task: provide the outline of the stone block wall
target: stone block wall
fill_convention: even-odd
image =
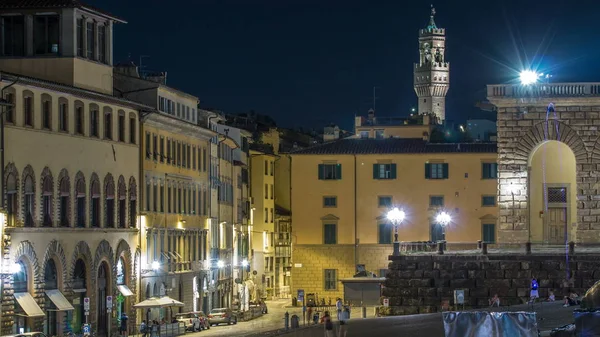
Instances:
[[[557,299],[561,300],[567,293],[571,289],[581,296],[600,278],[600,255],[578,255],[570,256],[568,263],[564,255],[449,255],[391,256],[383,293],[390,301],[390,314],[396,315],[437,312],[441,310],[442,301],[448,301],[450,305],[454,305],[453,290],[465,289],[465,309],[489,307],[488,300],[496,294],[500,297],[502,305],[522,304],[529,299],[530,284],[533,276],[539,281],[539,298],[547,298],[549,290],[554,290]],[[570,275],[569,281],[566,275]]]
[[[597,185],[600,181],[600,141],[598,129],[600,128],[600,103],[597,97],[583,98],[579,101],[567,98],[550,99],[546,98],[526,97],[517,100],[513,97],[491,96],[487,98],[497,107],[498,177],[499,186],[498,191],[499,218],[498,223],[498,241],[503,243],[526,242],[528,238],[528,210],[529,204],[527,186],[529,157],[539,145],[548,140],[560,141],[570,147],[576,157],[577,187],[577,226],[574,240],[578,243],[597,243],[600,236],[600,220],[596,209],[598,205],[598,192]],[[514,202],[509,188],[511,184],[518,187],[514,194]],[[547,114],[548,104],[554,102],[554,111]]]

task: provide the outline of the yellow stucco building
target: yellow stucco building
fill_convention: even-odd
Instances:
[[[399,225],[399,241],[408,242],[447,240],[449,246],[470,242],[472,246],[479,240],[494,243],[496,239],[497,205],[497,159],[495,143],[435,144],[419,138],[380,137],[371,132],[370,137],[360,135],[291,152],[291,204],[294,240],[293,244],[292,293],[302,290],[328,302],[338,297],[344,298],[340,280],[354,276],[358,265],[364,265],[366,270],[383,277],[388,264],[387,257],[392,254],[393,226],[387,218],[387,212],[396,207],[404,211],[407,217]],[[438,224],[436,218],[442,212],[449,214],[452,220],[446,225]],[[385,135],[388,129],[374,119],[371,124]],[[394,126],[394,133],[401,127]]]
[[[50,3],[24,2],[18,6],[3,1],[0,5],[0,20],[3,28],[22,38],[12,41],[0,40],[0,69],[2,97],[9,106],[3,106],[4,129],[2,134],[5,149],[2,159],[3,220],[2,261],[2,288],[1,333],[8,334],[31,331],[43,331],[49,336],[65,334],[69,331],[80,332],[87,317],[99,337],[116,331],[120,314],[125,311],[135,322],[135,309],[140,254],[137,249],[139,221],[138,203],[139,173],[139,113],[152,109],[148,106],[113,96],[112,40],[114,23],[125,22],[97,9],[88,7],[79,2],[70,2],[59,8]]]

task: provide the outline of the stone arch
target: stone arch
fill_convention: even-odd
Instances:
[[[37,289],[37,285],[40,280],[40,273],[39,262],[37,258],[33,244],[29,241],[21,241],[15,250],[14,261],[16,263],[25,258],[29,264],[31,268],[33,275],[31,275],[34,283],[34,288]]]
[[[15,214],[14,218],[18,218],[19,214],[19,193],[20,187],[19,189],[20,183],[19,185],[20,180],[18,171],[14,163],[8,163],[5,169],[5,176],[3,177],[4,181],[3,186],[4,190],[3,193],[7,194],[8,188],[9,178],[14,179],[14,183],[15,183],[14,187],[16,195],[15,198],[16,207],[14,209]],[[8,209],[8,198],[4,199],[5,204],[3,205],[4,209]],[[5,224],[0,224],[1,226]],[[11,188],[12,190],[12,185]]]
[[[26,222],[27,210],[25,209],[26,205],[26,189],[32,188],[31,192],[33,195],[31,202],[31,221],[35,222],[36,197],[35,196],[36,190],[35,192],[36,181],[34,171],[31,165],[27,165],[24,169],[22,173],[21,186],[21,204],[23,208],[21,214],[21,220],[24,224]]]
[[[90,249],[88,245],[85,241],[79,241],[75,247],[71,260],[69,267],[68,276],[68,281],[71,282],[74,276],[75,266],[78,259],[80,259],[85,262],[86,267],[86,271],[88,275],[88,283],[92,283],[91,275],[90,273],[93,268],[92,259],[92,254]],[[90,286],[89,284],[85,286]]]
[[[46,166],[43,170],[40,177],[40,200],[41,226],[46,226],[51,227],[53,223],[54,219],[54,189],[55,191],[53,176],[51,170]],[[48,215],[47,217],[44,211],[46,206],[44,202],[44,197],[49,197],[49,206]]]
[[[108,263],[111,275],[115,275],[115,265],[114,260],[115,262],[113,250],[108,241],[102,240],[98,246],[95,253],[93,267],[94,268],[93,273],[93,278],[96,279],[96,273],[102,261],[106,261]],[[114,282],[114,277],[113,280]]]
[[[521,136],[517,146],[515,147],[514,156],[515,164],[527,165],[530,157],[534,150],[545,141],[554,140],[564,143],[573,151],[578,164],[586,163],[588,158],[588,153],[583,141],[576,131],[567,125],[557,120],[547,120],[534,125]]]
[[[57,198],[57,219],[59,223],[59,226],[67,227],[73,225],[71,208],[72,202],[72,197],[70,179],[69,175],[67,170],[63,168],[60,172],[58,177],[57,184],[58,193]],[[63,222],[63,209],[62,205],[63,201],[63,197],[66,197],[66,217],[65,215],[66,222]]]
[[[596,163],[600,163],[600,137],[598,137],[594,143],[592,148],[591,149],[590,158],[592,162]]]
[[[48,245],[45,253],[44,260],[44,268],[47,262],[47,261],[51,259],[55,259],[55,263],[60,266],[60,273],[62,284],[62,289],[66,288],[67,276],[67,263],[65,254],[62,245],[56,240],[52,240]]]
[[[122,257],[126,264],[125,268],[125,272],[126,276],[131,276],[135,271],[132,264],[132,257],[131,250],[129,244],[125,240],[121,239],[117,245],[115,257],[114,261],[115,267],[120,257]],[[130,280],[126,280],[129,287]]]

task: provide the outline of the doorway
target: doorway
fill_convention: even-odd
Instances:
[[[431,224],[431,230],[430,228],[431,237],[431,241],[433,242],[444,241],[445,239],[445,229],[443,225],[434,223],[435,224]]]
[[[552,244],[564,244],[566,240],[567,232],[567,207],[548,207],[548,213],[546,219],[545,229],[548,242]]]
[[[98,289],[97,296],[97,309],[98,317],[97,330],[99,336],[107,336],[107,329],[108,319],[106,297],[108,293],[108,270],[106,262],[102,262],[99,267],[98,271],[97,284]]]

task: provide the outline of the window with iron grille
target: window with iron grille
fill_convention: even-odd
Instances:
[[[444,196],[430,196],[430,201],[429,203],[430,207],[444,207]]]
[[[482,179],[496,179],[498,176],[497,163],[483,163],[482,166]]]
[[[327,197],[323,197],[323,207],[337,207],[337,197],[335,196],[325,196]]]
[[[567,189],[564,187],[549,187],[547,190],[547,199],[548,203],[566,203],[567,201]]]

